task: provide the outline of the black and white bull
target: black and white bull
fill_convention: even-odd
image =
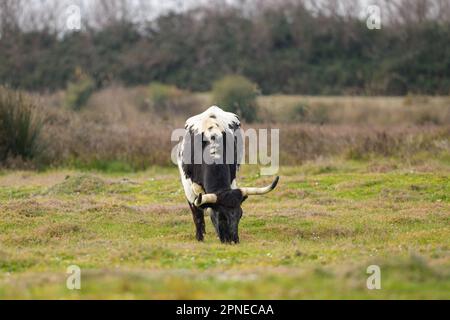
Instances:
[[[276,187],[279,177],[276,177],[272,184],[263,188],[238,188],[236,182],[236,175],[241,161],[243,144],[239,118],[235,114],[224,111],[216,106],[212,106],[204,112],[188,119],[185,126],[185,136],[178,146],[177,159],[182,183],[193,217],[196,228],[196,239],[202,242],[205,232],[204,212],[209,214],[218,236],[223,243],[239,243],[238,226],[243,213],[241,205],[250,195],[261,195],[269,192]]]

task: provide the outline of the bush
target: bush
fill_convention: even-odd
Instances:
[[[229,75],[214,83],[213,90],[213,95],[214,103],[228,111],[236,113],[243,119],[249,122],[256,120],[257,106],[256,98],[259,94],[258,86],[242,76],[236,75]]]
[[[149,96],[151,105],[155,111],[163,111],[171,105],[174,104],[177,99],[181,97],[183,93],[177,87],[170,85],[166,85],[158,82],[150,83],[149,90]]]
[[[5,161],[8,157],[15,158],[19,157],[25,160],[33,159],[38,155],[40,150],[39,142],[43,121],[38,115],[38,111],[36,106],[30,100],[25,98],[21,92],[14,91],[0,87],[0,160]]]
[[[197,107],[199,107],[199,103],[191,93],[180,89],[175,86],[163,84],[158,82],[150,83],[149,90],[149,95],[148,104],[154,112],[155,111],[158,115],[165,117],[171,114],[175,114],[192,115]]]
[[[289,113],[287,113],[289,117],[289,121],[296,122],[302,122],[307,123],[318,124],[322,125],[330,122],[329,107],[323,104],[315,104],[311,106],[304,102],[299,102],[293,106]]]
[[[295,104],[292,109],[289,115],[291,121],[300,122],[307,122],[310,111],[308,104],[303,102],[298,102],[300,103]]]
[[[91,77],[86,74],[80,71],[76,71],[76,81],[69,83],[67,88],[66,95],[66,105],[71,109],[77,111],[84,107],[92,94],[95,90],[96,86],[94,81]]]
[[[326,105],[322,104],[319,104],[313,108],[311,108],[309,116],[309,122],[322,125],[329,122],[329,109]]]

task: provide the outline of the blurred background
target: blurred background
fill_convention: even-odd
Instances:
[[[446,0],[416,0],[366,1],[362,0],[196,1],[91,0],[66,1],[42,0],[0,0],[0,167],[42,169],[61,166],[108,171],[137,171],[155,165],[170,165],[170,131],[183,126],[186,118],[215,104],[239,114],[247,128],[280,128],[281,165],[294,165],[324,157],[338,157],[353,160],[390,157],[417,164],[433,159],[450,164],[450,2]]]

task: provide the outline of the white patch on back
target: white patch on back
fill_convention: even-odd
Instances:
[[[229,128],[235,124],[238,126],[241,124],[237,115],[233,113],[224,111],[220,108],[216,106],[212,106],[200,114],[189,118],[186,122],[186,129],[192,128],[195,133],[204,133],[206,129],[212,125],[217,124],[218,128],[222,131],[228,131],[233,133],[233,130]]]
[[[192,130],[195,134],[204,133],[205,137],[209,140],[212,135],[217,135],[227,131],[232,134],[234,130],[233,128],[240,128],[240,122],[238,116],[233,113],[224,111],[220,108],[216,106],[212,106],[202,113],[192,117],[187,120],[185,126],[186,130]],[[191,179],[186,177],[186,175],[182,167],[184,139],[178,145],[177,161],[180,174],[181,180],[187,200],[191,203],[195,201],[196,196],[192,188],[193,183]],[[210,152],[213,157],[219,156],[216,153],[217,149],[215,145],[212,145]],[[231,186],[233,189],[237,188],[235,179]]]

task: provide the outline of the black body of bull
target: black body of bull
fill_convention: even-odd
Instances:
[[[238,166],[238,161],[237,148],[233,147],[234,151],[228,148],[228,152],[234,152],[231,163],[226,163],[227,145],[230,146],[227,142],[235,145],[235,136],[223,133],[222,137],[218,137],[215,143],[221,146],[222,150],[216,152],[221,155],[213,161],[202,159],[201,164],[195,164],[194,147],[195,139],[202,139],[202,153],[210,147],[210,143],[203,141],[203,138],[190,133],[184,140],[190,139],[190,143],[191,153],[185,153],[185,156],[190,154],[190,159],[184,158],[183,165],[183,170],[187,176],[195,183],[203,187],[205,193],[212,193],[216,194],[218,199],[217,203],[204,205],[199,207],[189,203],[193,216],[194,222],[196,226],[196,239],[202,242],[205,231],[204,212],[208,211],[217,234],[221,241],[225,243],[239,242],[238,229],[239,222],[243,213],[241,204],[245,199],[239,189],[232,189],[232,182],[236,177],[236,173]]]

